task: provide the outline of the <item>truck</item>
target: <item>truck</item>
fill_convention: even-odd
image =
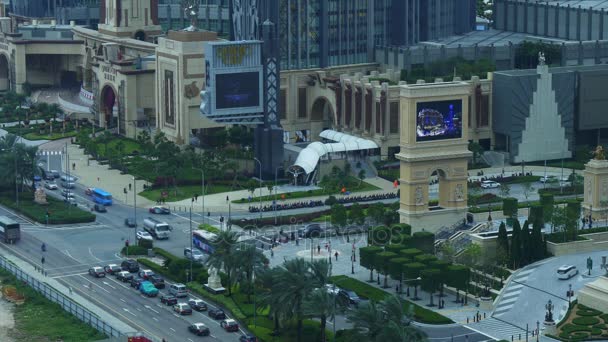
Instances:
[[[0,216],[0,239],[6,243],[14,243],[20,239],[20,224],[17,222],[5,216]]]
[[[157,220],[153,218],[147,217],[149,218],[144,219],[143,224],[145,230],[151,234],[154,238],[159,239],[168,239],[169,237],[171,228],[166,222],[162,222]]]

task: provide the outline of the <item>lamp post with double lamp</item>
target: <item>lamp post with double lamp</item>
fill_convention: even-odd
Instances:
[[[202,211],[201,215],[203,216],[203,223],[205,223],[205,204],[204,206],[205,193],[204,178],[205,180],[204,174],[204,170],[203,168],[199,168],[193,167],[193,169],[201,171],[201,193],[202,207]]]
[[[134,199],[133,203],[134,223],[135,227],[134,231],[135,237],[134,242],[138,240],[136,238],[137,226],[137,222],[136,197],[137,193],[136,188],[136,178],[134,177],[132,177],[133,181],[133,195]]]
[[[259,201],[260,223],[261,225],[262,219],[262,165],[260,160],[256,158],[252,158],[258,163],[259,167],[259,186],[260,190]]]

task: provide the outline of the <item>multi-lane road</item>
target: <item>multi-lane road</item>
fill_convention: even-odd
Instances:
[[[118,254],[126,239],[133,241],[135,229],[126,227],[123,222],[126,217],[133,215],[133,209],[117,203],[109,208],[107,213],[98,213],[95,223],[48,227],[30,222],[1,207],[0,214],[10,216],[22,223],[22,238],[17,244],[3,247],[23,259],[39,267],[43,267],[49,277],[54,278],[73,290],[78,292],[113,315],[122,319],[136,330],[159,341],[163,338],[168,341],[183,341],[196,340],[196,336],[189,333],[187,329],[188,325],[195,322],[202,322],[211,329],[211,338],[222,341],[237,341],[242,332],[236,333],[227,333],[219,326],[219,322],[209,318],[206,312],[194,312],[192,316],[180,316],[174,313],[171,308],[161,304],[159,298],[149,298],[141,295],[127,283],[118,282],[112,275],[99,279],[88,276],[88,269],[93,266],[102,266],[112,263],[119,264],[123,258]],[[174,227],[171,238],[163,241],[155,241],[155,245],[165,249],[177,255],[183,254],[183,248],[189,245],[189,234],[190,222],[187,217],[180,215],[170,215],[161,217]],[[82,187],[77,187],[74,191],[80,206],[85,208],[91,205]],[[138,209],[138,224],[149,214],[143,209]],[[46,252],[42,252],[41,247],[43,242],[47,245]],[[192,222],[195,227],[203,220]],[[209,308],[214,307],[208,302]],[[161,290],[162,295],[167,290]],[[45,259],[44,265],[41,258]]]

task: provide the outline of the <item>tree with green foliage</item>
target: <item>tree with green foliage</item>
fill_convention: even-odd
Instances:
[[[482,146],[477,142],[475,142],[472,140],[470,140],[468,146],[468,150],[473,153],[472,154],[472,159],[473,165],[477,165],[478,159],[482,156],[484,151]]]
[[[406,284],[413,286],[415,291],[414,295],[412,299],[414,300],[418,300],[417,293],[417,287],[420,282],[416,279],[422,275],[419,273],[427,267],[423,264],[418,262],[411,262],[413,263],[408,263],[403,266],[404,276],[407,279]]]
[[[402,234],[411,235],[411,232],[412,228],[409,224],[403,223],[399,223],[397,224],[393,224],[391,227],[392,234]]]
[[[448,275],[446,284],[451,287],[456,288],[457,292],[457,301],[459,298],[459,291],[465,291],[468,287],[470,280],[470,268],[463,265],[449,265],[446,271]]]
[[[354,203],[350,208],[348,218],[350,224],[356,224],[354,225],[362,226],[365,222],[365,215],[363,209],[359,203]]]
[[[551,222],[553,212],[554,202],[554,195],[550,193],[540,193],[540,204],[542,208],[543,214],[543,221],[541,222]]]
[[[375,267],[384,277],[384,283],[383,287],[388,288],[389,264],[389,260],[397,257],[396,253],[384,251],[379,253],[375,255],[374,259]]]
[[[505,183],[501,183],[500,186],[499,191],[500,195],[502,198],[506,198],[509,196],[510,192],[511,189],[509,184]]]
[[[382,246],[390,243],[391,239],[391,231],[389,227],[383,226],[376,226],[368,231],[368,236],[369,244],[378,246]]]
[[[525,41],[518,45],[515,51],[515,69],[533,69],[537,67],[539,60],[538,58],[539,52],[543,52],[547,65],[560,64],[561,58],[561,50],[559,45],[540,42]]]
[[[433,302],[433,294],[439,289],[440,285],[440,280],[439,280],[441,273],[438,269],[424,269],[420,272],[421,280],[421,288],[430,294],[430,301],[428,306],[435,306]]]
[[[550,222],[544,220],[544,213],[545,209],[542,205],[538,204],[540,205],[535,205],[531,206],[529,212],[528,220],[532,225],[536,222],[541,225],[544,225],[544,222]],[[553,211],[553,208],[550,210]]]
[[[303,315],[307,317],[315,317],[319,319],[320,323],[320,342],[326,342],[326,328],[328,319],[334,321],[336,314],[339,314],[342,309],[342,301],[335,299],[337,295],[323,288],[319,288],[312,291],[312,293],[307,297],[303,303]]]
[[[254,276],[257,276],[268,265],[269,261],[263,253],[254,245],[246,243],[238,243],[233,246],[233,250],[231,253],[235,260],[239,260],[236,266],[236,280],[240,285],[242,290],[246,287],[248,302],[251,302],[252,291],[254,284]]]
[[[544,243],[542,237],[542,231],[541,233],[542,227],[540,222],[533,222],[532,232],[530,237],[531,255],[532,261],[536,261],[540,260],[544,258]]]
[[[566,204],[566,215],[568,220],[568,224],[567,226],[568,230],[568,234],[571,241],[576,241],[578,233],[578,221],[580,217],[581,209],[581,202],[575,201],[571,201]]]
[[[452,263],[455,261],[456,251],[457,253],[456,249],[450,240],[445,240],[441,245],[439,253],[440,258],[445,261]]]
[[[373,221],[377,224],[381,223],[383,221],[384,217],[385,206],[384,203],[378,202],[377,202],[370,205],[367,210],[367,215],[372,218]]]
[[[518,200],[515,198],[508,197],[510,198],[503,198],[503,215],[508,218],[506,219],[511,219],[511,220],[517,217],[518,207]]]
[[[521,240],[522,242],[521,233],[521,228],[519,220],[515,220],[513,226],[511,242],[511,246],[509,255],[510,257],[511,265],[513,265],[513,269],[518,269],[521,264]]]
[[[362,183],[366,177],[366,173],[364,169],[360,169],[358,173],[358,177],[360,181],[359,184],[360,187]]]
[[[353,325],[354,335],[354,339],[373,342],[391,341],[398,342],[421,342],[426,341],[425,334],[420,330],[410,323],[413,318],[413,311],[408,312],[404,311],[404,303],[402,299],[396,296],[389,296],[381,302],[371,301],[358,306],[357,308],[349,312],[348,319]]]
[[[521,245],[521,265],[524,266],[530,263],[531,257],[531,243],[530,238],[531,240],[529,225],[528,221],[525,221],[523,227],[521,231],[521,239],[520,237]]]
[[[389,274],[393,280],[398,280],[400,285],[399,287],[401,288],[403,279],[404,269],[404,265],[407,263],[411,263],[411,260],[408,259],[401,256],[398,256],[398,257],[390,259],[389,262]]]
[[[536,190],[533,186],[531,182],[526,182],[522,184],[522,191],[528,205],[529,205],[529,196]]]
[[[399,222],[399,214],[397,211],[393,210],[387,208],[384,212],[383,217],[383,222],[386,226],[390,226],[394,224]]]
[[[508,235],[505,223],[501,222],[498,232],[497,243],[497,255],[500,255],[499,261],[502,266],[507,263],[509,259],[509,250],[510,252],[509,246]]]
[[[347,211],[344,205],[338,203],[331,206],[331,224],[337,226],[339,230],[346,226],[347,222]]]
[[[413,233],[412,238],[412,244],[425,253],[434,254],[435,252],[434,247],[435,249],[435,236],[433,233],[424,231]]]
[[[375,268],[375,261],[376,255],[382,252],[384,250],[380,247],[376,246],[370,246],[366,247],[359,248],[359,256],[360,266],[361,266],[370,270],[370,277],[369,282],[373,282],[373,272]]]

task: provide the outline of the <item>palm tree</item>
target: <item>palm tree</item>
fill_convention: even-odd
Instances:
[[[277,271],[274,276],[274,284],[272,288],[272,295],[277,297],[272,300],[285,306],[286,310],[286,318],[295,318],[297,322],[297,341],[300,342],[302,338],[303,321],[304,317],[303,304],[305,300],[315,288],[319,287],[317,282],[311,272],[311,267],[310,262],[300,258],[296,258],[285,261],[283,265],[279,266]]]
[[[270,269],[264,269],[256,275],[256,282],[259,286],[262,292],[256,300],[259,305],[257,309],[261,311],[265,308],[269,308],[269,316],[274,320],[274,331],[277,332],[280,328],[280,319],[287,315],[288,308],[280,301],[279,297],[274,294],[272,290],[274,286],[274,280],[279,269],[277,268]]]
[[[240,261],[234,258],[234,251],[233,247],[237,244],[239,233],[228,229],[219,232],[211,242],[211,246],[213,247],[213,252],[207,260],[207,266],[213,267],[219,270],[223,270],[228,276],[227,280],[228,296],[232,294],[231,290],[234,279],[235,271],[235,267]]]
[[[327,319],[334,321],[336,313],[342,308],[342,301],[337,301],[336,295],[327,291],[323,286],[313,291],[303,304],[303,314],[309,317],[318,317],[320,321],[321,336],[320,341],[325,342],[326,340],[326,327]]]
[[[426,340],[425,334],[411,324],[413,312],[404,312],[403,302],[398,296],[391,296],[378,303],[372,301],[365,305],[361,305],[347,317],[353,323],[356,333],[366,340],[373,341],[379,341],[421,342]]]
[[[261,273],[268,264],[268,260],[261,251],[259,251],[255,245],[242,243],[234,246],[231,252],[234,256],[234,259],[239,261],[237,268],[237,277],[236,281],[244,281],[250,286],[254,286],[253,281],[253,276]],[[251,291],[248,291],[248,302],[251,302]]]

